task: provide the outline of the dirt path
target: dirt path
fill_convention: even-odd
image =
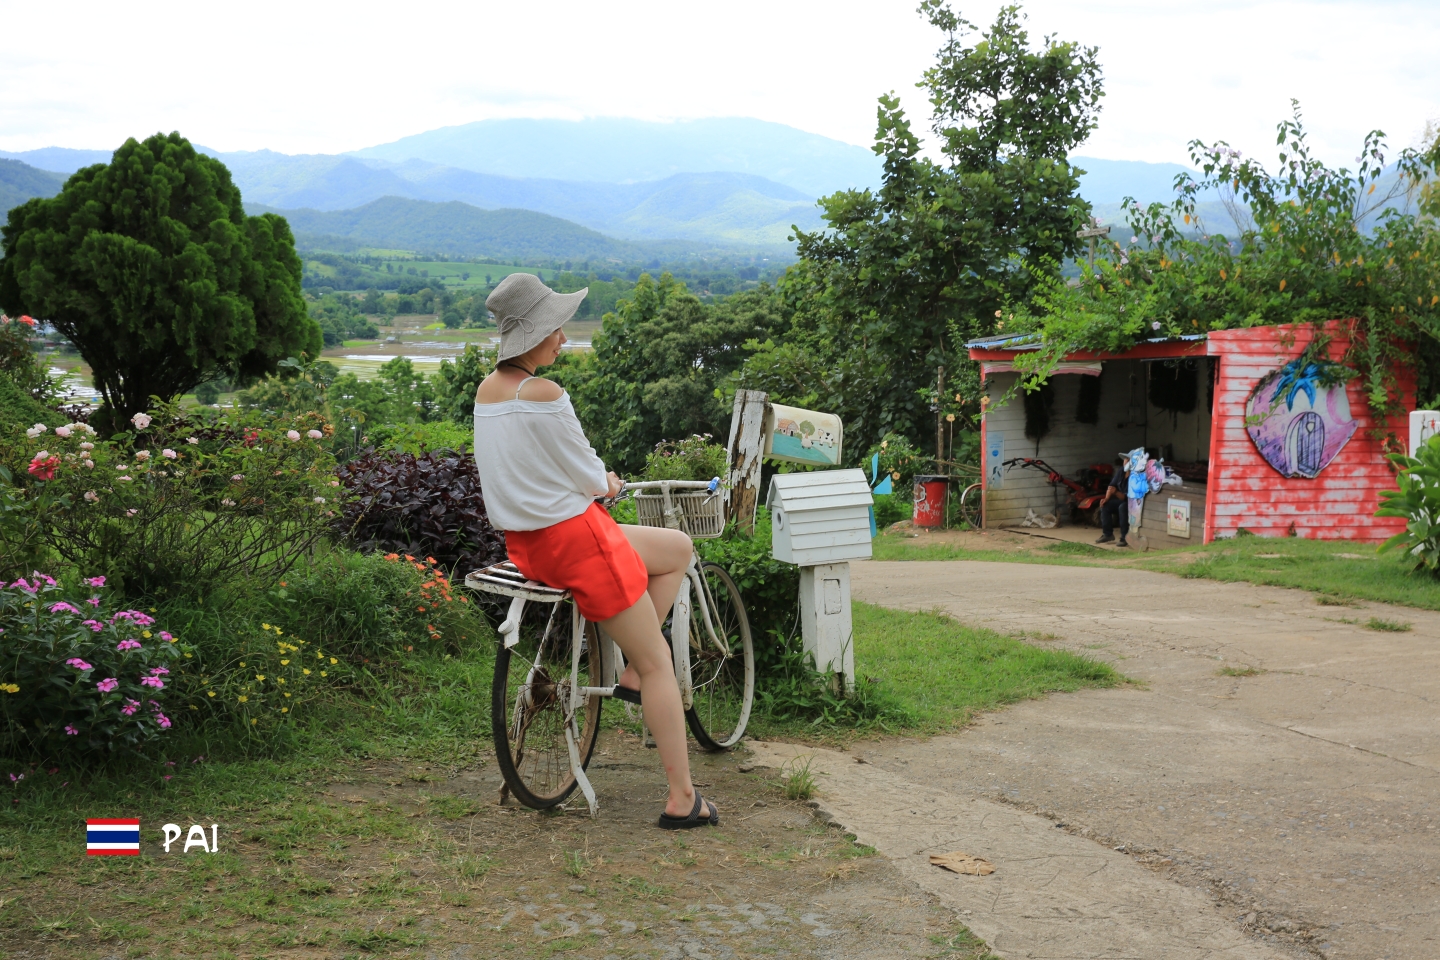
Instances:
[[[858,822],[859,834],[962,911],[965,920],[1003,956],[1312,956],[1398,960],[1440,957],[1440,742],[1436,736],[1436,699],[1440,694],[1440,614],[1374,605],[1322,607],[1304,592],[1193,580],[1133,570],[969,562],[856,563],[852,579],[857,598],[907,609],[943,608],[965,622],[1035,638],[1106,659],[1140,683],[1132,688],[1052,696],[993,714],[959,736],[858,747],[866,765],[823,760],[825,804],[858,818],[866,804],[884,804],[887,781],[899,789],[882,832]],[[952,841],[970,854],[1000,857],[993,877],[937,878],[921,857]],[[1101,872],[1096,898],[1086,900],[1083,869],[1072,859],[1084,852]],[[930,798],[937,813],[911,830],[893,831]],[[1410,623],[1410,632],[1378,632],[1363,626],[1372,616]],[[1067,893],[1025,895],[1048,872]],[[1030,855],[1060,859],[1042,869],[1003,859]],[[1183,889],[1160,897],[1152,881],[1163,875]],[[1210,913],[1179,924],[1176,918],[1197,905]],[[1126,943],[1127,930],[1149,930],[1151,939]],[[1074,935],[1060,952],[1057,929]],[[1109,928],[1109,943],[1085,933]]]

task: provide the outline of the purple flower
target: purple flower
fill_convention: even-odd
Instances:
[[[95,620],[94,619],[83,621],[82,625],[89,627],[94,632],[100,632],[103,628],[103,624]]]
[[[74,726],[70,725],[65,725],[64,732],[68,735],[73,736],[78,735],[78,730]]]
[[[150,674],[153,676],[159,676],[168,675],[170,671],[162,666],[160,667],[151,668]]]
[[[119,612],[112,617],[110,621],[112,625],[119,621],[128,620],[141,627],[147,627],[154,623],[154,619],[140,610],[128,610]]]
[[[138,701],[131,699],[126,699],[126,706],[122,708],[122,714],[129,716],[133,715],[136,712],[140,705]]]
[[[32,576],[36,578],[37,582],[43,580],[50,586],[54,587],[57,583],[55,579],[50,576],[37,572],[32,572]]]
[[[104,588],[107,579],[103,576],[99,576],[97,577],[89,578],[82,581],[87,585],[96,588]]]
[[[26,580],[22,578],[15,581],[12,586],[27,592],[34,593],[36,592],[37,588],[29,584]]]
[[[97,690],[102,693],[108,693],[114,690],[118,687],[118,680],[114,678],[107,678],[97,683]]]
[[[152,676],[140,677],[140,685],[150,687],[158,690],[163,689],[165,685],[163,681],[157,677]]]
[[[66,661],[67,665],[83,672],[93,669],[93,667],[82,659],[78,658],[72,658]]]
[[[54,603],[50,608],[51,613],[65,612],[79,614],[80,612],[78,609],[67,603],[63,602]]]
[[[101,604],[101,600],[99,596],[89,598],[86,602],[88,603],[93,607],[97,607]],[[94,629],[98,630],[99,628],[97,625]]]
[[[142,645],[139,641],[132,638],[121,641],[116,647],[117,652],[123,652],[134,649],[141,649]]]
[[[173,635],[166,631],[161,630],[158,635],[164,642],[173,642],[174,640]]]

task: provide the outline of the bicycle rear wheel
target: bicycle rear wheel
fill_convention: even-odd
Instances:
[[[716,637],[712,639],[696,597],[691,601],[690,654],[693,695],[692,706],[686,713],[687,722],[697,742],[705,749],[715,751],[730,748],[743,737],[753,703],[755,672],[753,645],[749,622],[738,587],[724,568],[712,562],[705,562],[699,567],[707,606]]]
[[[534,809],[547,809],[562,803],[576,787],[566,740],[563,699],[566,695],[571,665],[571,601],[553,604],[529,603],[521,624],[519,641],[510,650],[502,646],[497,651],[492,688],[492,727],[497,759],[505,784],[519,802]],[[581,765],[587,767],[597,741],[603,698],[592,696],[577,716]],[[580,686],[599,685],[601,675],[601,647],[595,625],[587,623],[578,679]]]

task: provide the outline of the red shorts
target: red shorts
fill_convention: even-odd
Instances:
[[[642,560],[620,528],[600,504],[594,502],[583,514],[545,528],[531,531],[507,531],[504,535],[509,558],[527,578],[571,592],[581,613],[588,621],[598,622],[610,619],[635,604],[648,587],[649,574]]]

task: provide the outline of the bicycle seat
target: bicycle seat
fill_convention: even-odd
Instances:
[[[507,561],[467,574],[464,582],[466,587],[478,591],[539,602],[554,603],[571,599],[570,591],[549,586],[539,582],[527,579],[518,570],[512,562]]]

